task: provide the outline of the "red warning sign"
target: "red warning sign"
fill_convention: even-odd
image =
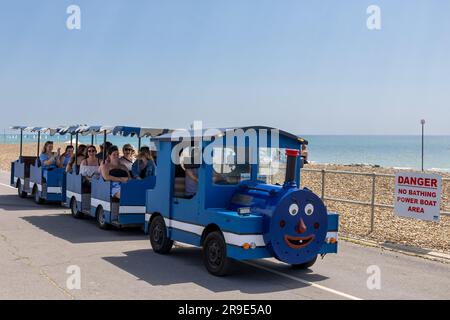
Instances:
[[[432,221],[438,221],[440,214],[440,203],[441,195],[442,179],[439,175],[433,174],[402,172],[396,172],[395,193],[395,211],[398,216],[414,218]]]

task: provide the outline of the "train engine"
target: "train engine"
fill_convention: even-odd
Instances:
[[[299,150],[286,149],[287,164],[285,181],[283,185],[273,185],[248,181],[241,183],[231,200],[230,210],[236,211],[241,214],[252,214],[262,216],[262,227],[264,243],[271,255],[281,261],[299,268],[307,268],[313,265],[319,254],[333,253],[337,252],[337,237],[338,215],[334,213],[328,213],[323,201],[315,194],[307,188],[300,189],[296,184],[296,162],[299,155]]]

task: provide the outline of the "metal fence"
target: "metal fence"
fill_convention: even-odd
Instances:
[[[321,169],[308,169],[304,168],[303,171],[308,172],[312,172],[321,173],[321,199],[324,201],[333,201],[352,204],[362,205],[371,207],[370,224],[370,233],[372,233],[374,229],[375,209],[377,207],[385,208],[389,208],[393,209],[395,205],[391,205],[376,203],[376,195],[377,177],[384,177],[395,178],[395,175],[391,174],[373,173],[369,173],[350,171],[329,170]],[[327,197],[325,193],[326,187],[326,174],[328,173],[333,174],[350,175],[371,177],[371,201],[367,202],[355,200],[343,199],[339,198]],[[450,216],[450,212],[445,211],[441,211],[441,215]],[[443,178],[442,181],[445,182],[450,182],[450,178]]]

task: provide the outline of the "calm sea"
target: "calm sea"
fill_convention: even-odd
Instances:
[[[364,164],[379,165],[384,167],[407,168],[420,169],[421,165],[421,136],[376,136],[372,135],[368,136],[354,135],[310,135],[305,137],[309,142],[309,157],[312,162],[321,163],[346,164]],[[425,168],[438,171],[450,172],[450,136],[425,136]],[[137,138],[128,138],[113,136],[108,139],[119,146],[125,143],[130,143],[137,146]],[[10,144],[19,142],[19,136],[12,134],[2,134],[0,137],[0,143],[5,143]],[[42,138],[43,142],[48,139],[55,141],[65,142],[71,139],[69,136],[56,136],[50,137],[45,135]],[[25,135],[24,142],[37,142],[36,136],[31,135]],[[80,137],[80,143],[90,143],[91,137]],[[94,142],[98,144],[104,142],[99,135]],[[142,144],[149,144],[148,139],[143,139]]]
[[[310,160],[320,163],[347,164],[367,164],[378,165],[386,167],[421,169],[421,136],[365,136],[357,135],[327,136],[323,135],[319,136],[314,136],[304,136],[309,142],[309,148]],[[425,136],[424,143],[424,168],[432,170],[450,172],[450,136]]]

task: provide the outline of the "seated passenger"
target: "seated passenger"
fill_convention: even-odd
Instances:
[[[68,166],[67,164],[65,171],[66,169],[66,173],[72,173],[72,171],[75,161],[75,155],[72,155],[71,159],[69,161]]]
[[[155,164],[156,166],[157,164],[157,151],[155,150],[150,150],[151,155]]]
[[[193,197],[197,192],[198,186],[198,169],[196,168],[185,168],[185,196],[189,198]],[[199,152],[198,148],[193,148],[191,151],[191,160],[199,159],[198,158],[198,152]]]
[[[80,167],[80,174],[83,178],[83,182],[86,186],[90,185],[90,182],[93,177],[95,178],[99,176],[98,169],[100,165],[100,160],[96,158],[97,151],[95,146],[91,145],[87,147],[87,158],[82,161]]]
[[[308,164],[309,163],[308,160],[308,153],[307,146],[304,144],[302,144],[301,151],[301,157],[303,158],[304,162],[304,164]]]
[[[87,157],[87,146],[83,144],[81,144],[78,146],[77,157],[77,166],[80,166],[82,161],[86,159]]]
[[[103,154],[104,152],[106,156],[108,152],[108,150],[112,145],[112,143],[108,141],[107,141],[101,145],[100,146],[100,152],[95,156],[101,161],[103,161]]]
[[[72,172],[74,165],[76,164],[78,170],[78,172],[82,161],[86,158],[86,154],[87,146],[83,144],[82,144],[78,146],[77,154],[72,156],[66,168],[66,172]]]
[[[102,167],[102,177],[107,181],[111,181],[111,197],[118,199],[120,199],[121,193],[121,184],[126,183],[129,179],[129,173],[128,168],[121,164],[119,160],[119,151],[117,146],[111,146],[108,151],[108,163],[105,163]]]
[[[60,157],[60,167],[65,169],[70,161],[70,160],[73,155],[74,151],[74,149],[73,145],[67,145],[65,151]]]
[[[60,166],[60,148],[57,149],[57,153],[53,153],[53,142],[51,141],[47,141],[44,145],[42,152],[39,158],[41,165],[44,170],[51,170],[56,168]]]
[[[131,145],[132,144],[125,144],[122,149],[123,155],[124,156],[120,157],[120,163],[126,167],[127,167],[130,172],[132,171],[132,167],[134,162],[134,158],[133,156],[135,151]]]
[[[146,177],[155,175],[155,169],[156,167],[150,151],[149,147],[143,146],[140,150],[136,160],[133,164],[131,172],[134,179],[145,179]]]

